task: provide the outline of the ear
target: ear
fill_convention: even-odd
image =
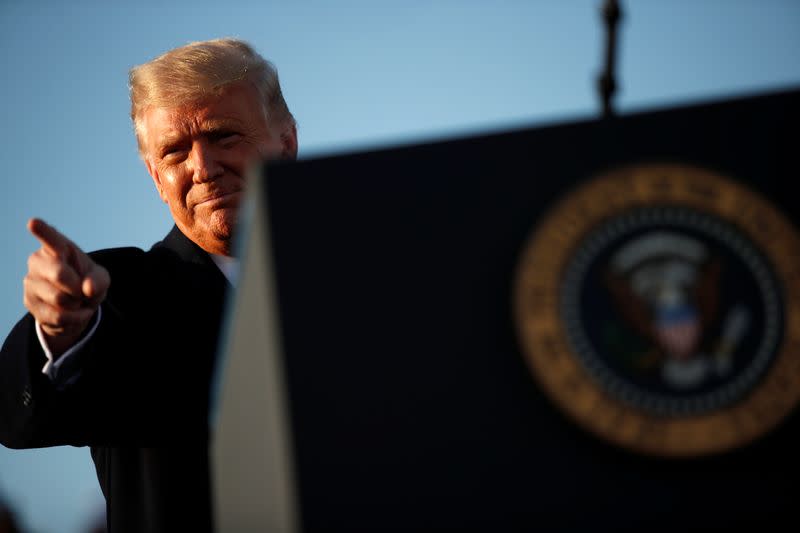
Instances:
[[[160,197],[164,203],[168,203],[167,197],[164,192],[164,188],[162,184],[161,178],[159,173],[157,167],[149,157],[145,157],[144,160],[147,170],[153,180]]]
[[[296,124],[292,121],[283,130],[280,135],[281,145],[281,158],[284,159],[296,160],[298,148]]]

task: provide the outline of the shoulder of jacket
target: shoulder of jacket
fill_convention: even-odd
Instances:
[[[133,247],[119,247],[117,248],[110,248],[93,251],[88,254],[93,260],[104,266],[125,263],[132,261],[142,260],[145,256],[146,252],[139,248]]]

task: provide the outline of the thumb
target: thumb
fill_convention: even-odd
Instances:
[[[106,293],[110,285],[110,276],[107,270],[102,266],[92,262],[90,268],[83,278],[81,287],[83,295],[86,297],[90,306],[97,306],[105,299]]]

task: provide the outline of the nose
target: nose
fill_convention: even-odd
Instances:
[[[223,167],[215,155],[213,146],[204,139],[199,139],[194,142],[187,161],[195,183],[200,183],[213,180],[224,172]]]

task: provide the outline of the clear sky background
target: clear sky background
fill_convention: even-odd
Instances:
[[[24,227],[29,216],[44,217],[86,250],[127,245],[147,248],[167,233],[172,222],[138,156],[128,116],[127,70],[187,41],[226,36],[244,38],[278,67],[286,99],[299,124],[300,158],[590,118],[600,114],[594,81],[602,66],[603,34],[599,11],[601,0],[530,0],[486,1],[454,0],[218,1],[142,0],[128,3],[117,1],[0,0],[0,159],[5,190],[0,215],[2,261],[0,265],[0,332],[6,333],[24,312],[21,295],[27,257],[37,246]],[[800,87],[800,0],[622,0],[625,17],[620,29],[617,109],[623,113]],[[15,509],[28,532],[82,533],[103,504],[88,449],[67,447],[28,451],[0,449],[0,497]]]

